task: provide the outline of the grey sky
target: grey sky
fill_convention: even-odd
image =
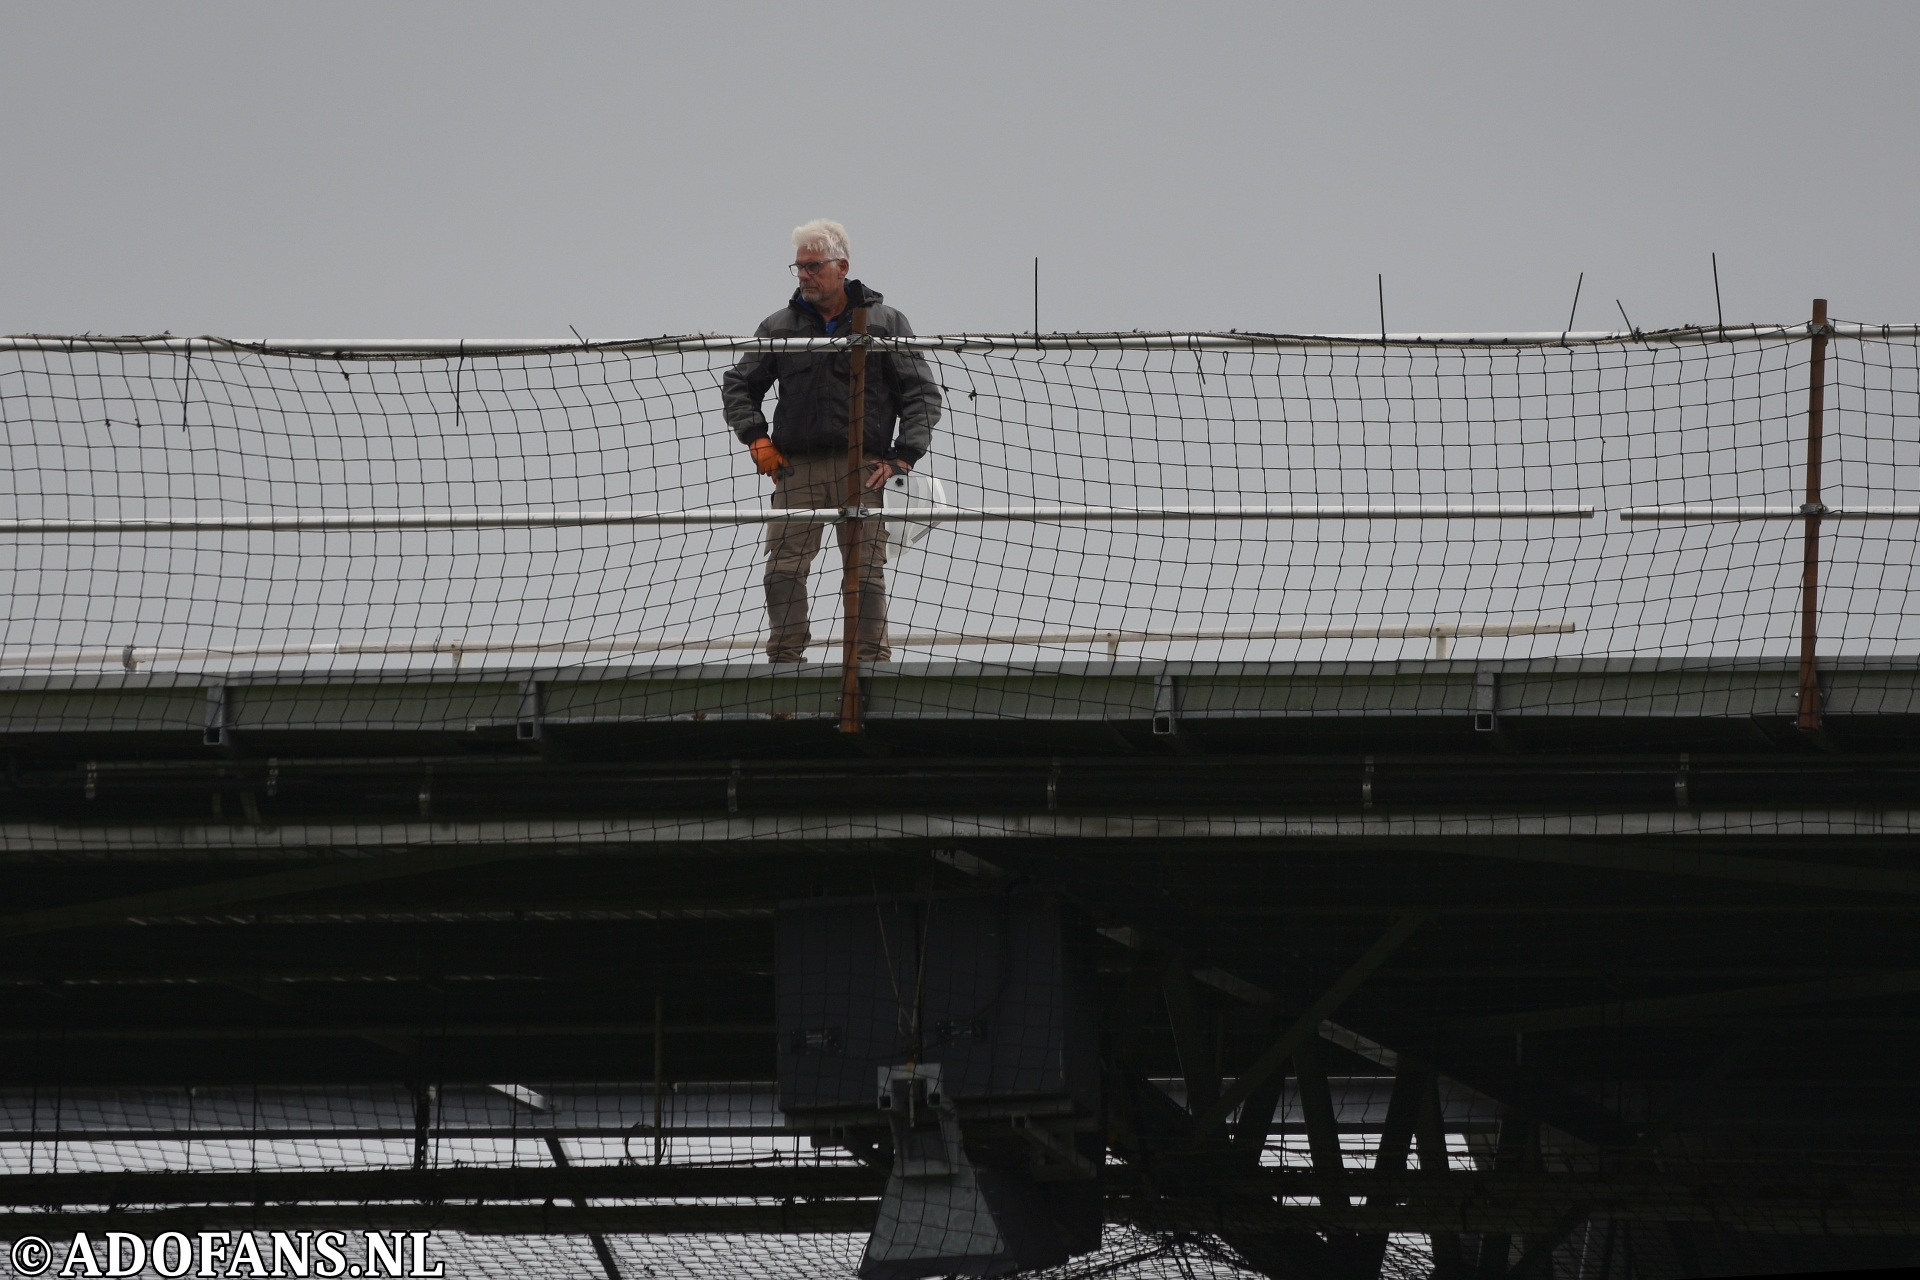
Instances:
[[[12,5],[0,12],[0,98],[11,124],[0,143],[0,330],[215,332],[247,336],[442,335],[623,337],[704,330],[746,332],[784,296],[787,229],[809,216],[836,216],[852,230],[856,274],[888,292],[923,332],[1028,328],[1031,257],[1041,256],[1043,328],[1371,330],[1375,272],[1383,273],[1393,329],[1558,329],[1582,270],[1581,327],[1617,325],[1616,296],[1641,326],[1713,319],[1708,252],[1718,250],[1728,319],[1797,319],[1818,292],[1845,318],[1912,321],[1920,312],[1912,52],[1920,43],[1920,6],[1739,4],[1563,6],[1445,5],[222,5]]]

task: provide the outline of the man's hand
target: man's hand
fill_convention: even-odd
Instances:
[[[865,488],[869,490],[880,490],[892,478],[910,473],[912,465],[903,459],[881,459],[874,462],[865,483]]]
[[[791,463],[778,449],[769,437],[761,436],[751,441],[748,447],[756,467],[761,474],[777,479],[792,472]]]

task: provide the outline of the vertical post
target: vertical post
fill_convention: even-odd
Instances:
[[[653,1165],[660,1165],[663,1161],[665,1143],[663,1127],[664,1115],[664,995],[657,992],[654,1004],[653,1046],[654,1058],[653,1097],[653,1120],[654,1140]]]
[[[412,1167],[417,1170],[428,1168],[429,1134],[432,1125],[434,1096],[432,1086],[416,1086],[414,1092],[415,1116],[415,1140]]]
[[[1800,508],[1805,519],[1803,556],[1801,642],[1800,647],[1798,729],[1811,732],[1820,728],[1823,712],[1816,660],[1817,606],[1820,516],[1825,510],[1822,500],[1823,411],[1827,336],[1827,300],[1817,298],[1813,303],[1810,366],[1805,504]]]
[[[863,505],[864,458],[863,454],[867,311],[863,306],[852,310],[853,345],[850,356],[849,407],[847,477],[842,525],[842,538],[844,618],[841,733],[861,732],[861,692],[857,658],[860,621],[860,583],[864,521],[855,514]]]

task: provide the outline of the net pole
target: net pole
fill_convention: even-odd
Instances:
[[[654,1141],[653,1164],[657,1166],[663,1163],[665,1146],[663,1125],[664,1115],[664,993],[656,993],[654,1003],[653,1046],[653,1121]]]
[[[857,307],[852,310],[852,325],[855,341],[850,354],[849,411],[846,497],[842,525],[844,621],[841,717],[841,733],[861,732],[860,685],[858,667],[858,635],[860,624],[860,579],[865,521],[854,514],[862,505],[864,416],[867,308]]]
[[[1816,663],[1817,597],[1822,477],[1824,384],[1827,337],[1827,299],[1814,299],[1812,314],[1812,343],[1810,359],[1805,506],[1801,509],[1805,517],[1803,556],[1798,728],[1811,733],[1820,727],[1823,711]]]

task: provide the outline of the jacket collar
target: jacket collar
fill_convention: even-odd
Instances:
[[[845,284],[849,307],[835,319],[849,318],[848,313],[856,307],[872,307],[883,302],[883,294],[869,288],[857,279],[848,279]],[[793,310],[811,315],[820,320],[824,329],[826,322],[818,308],[806,300],[797,286],[788,304]]]

